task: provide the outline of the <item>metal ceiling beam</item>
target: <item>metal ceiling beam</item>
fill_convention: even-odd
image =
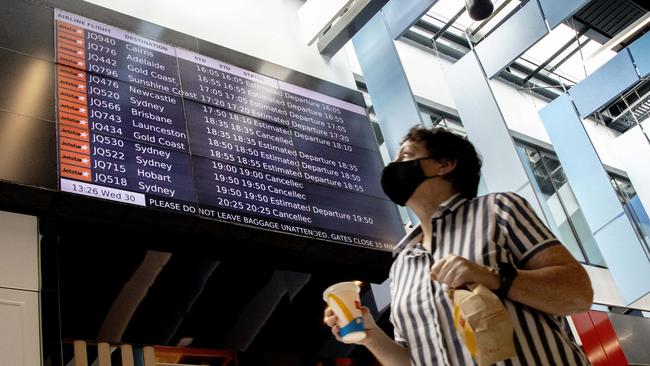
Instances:
[[[535,93],[549,100],[552,100],[558,97],[561,94],[552,90],[557,88],[555,87],[543,87],[533,83],[529,81],[524,84],[523,79],[509,72],[504,70],[499,75],[499,77],[520,87],[520,88],[530,90]]]
[[[522,73],[527,75],[531,73],[533,69],[523,65],[516,62],[512,62],[505,70],[509,69],[508,68],[516,70]],[[554,79],[543,74],[536,74],[535,79],[547,84],[552,85],[556,85],[558,81]],[[562,88],[558,88],[559,91]],[[524,78],[519,78],[522,80]]]
[[[577,48],[573,50],[552,67],[548,71],[553,72],[556,70],[565,62],[577,52],[582,49],[585,45],[591,41],[591,39],[587,39],[582,43],[577,47]]]
[[[402,36],[408,43],[412,43],[418,47],[422,47],[429,51],[436,49],[441,53],[455,60],[462,58],[462,57],[466,53],[442,43],[438,41],[435,41],[435,45],[434,47],[432,39],[418,33],[409,30]]]
[[[471,48],[469,43],[466,38],[456,35],[452,33],[446,32],[443,36],[447,39],[466,48]],[[415,23],[415,26],[431,33],[435,35],[441,28],[434,25],[428,22],[420,20]]]
[[[450,28],[456,21],[459,18],[464,14],[466,10],[466,6],[463,6],[460,11],[459,11],[440,29],[435,34],[433,38],[434,42],[436,40]]]
[[[552,61],[572,45],[578,41],[578,45],[577,49],[572,52],[572,55],[576,51],[580,49],[584,44],[580,44],[579,39],[583,34],[591,28],[586,25],[576,36],[562,46],[553,54],[549,57],[542,63],[531,73],[524,79],[525,83],[536,75],[542,70]]]

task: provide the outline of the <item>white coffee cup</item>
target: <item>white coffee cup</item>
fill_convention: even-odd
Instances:
[[[360,289],[356,282],[343,282],[332,285],[323,292],[323,299],[334,312],[338,319],[337,324],[340,329],[339,334],[344,343],[354,343],[364,339],[366,335],[359,296]]]

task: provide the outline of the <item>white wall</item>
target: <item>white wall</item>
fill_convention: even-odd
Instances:
[[[588,274],[591,281],[594,292],[594,303],[624,307],[625,303],[609,271],[602,268],[591,266],[583,265]]]
[[[614,151],[611,149],[613,141],[621,134],[616,131],[606,127],[603,123],[590,119],[582,121],[594,147],[602,162],[602,163],[625,171],[625,168],[619,162]]]
[[[37,221],[35,217],[5,212],[0,211],[0,365],[31,366],[36,366],[41,364],[39,301],[39,265]]]
[[[352,41],[349,41],[344,47],[344,49],[348,58],[348,62],[350,66],[350,68],[352,72],[358,74],[356,75],[361,75],[363,74],[361,70],[360,64],[356,55]]]
[[[23,290],[35,291],[39,291],[39,280],[38,241],[37,222],[36,217],[0,211],[0,287]]]
[[[172,0],[85,0],[92,3],[154,23],[226,47],[350,88],[356,88],[344,50],[331,58],[321,56],[318,52],[316,46],[307,46],[302,38],[297,15],[297,11],[304,2],[299,0],[186,0],[182,1]]]
[[[536,139],[551,144],[550,139],[539,116],[538,111],[549,103],[539,97],[535,96],[530,90],[519,90],[513,85],[498,79],[494,79],[489,81],[492,90],[506,122],[508,128]]]
[[[425,98],[451,108],[456,108],[448,86],[446,75],[447,70],[453,63],[442,57],[439,58],[427,51],[402,41],[396,41],[395,44],[414,95]]]

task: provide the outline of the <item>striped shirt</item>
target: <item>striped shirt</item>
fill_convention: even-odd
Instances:
[[[441,204],[432,217],[432,252],[427,251],[419,242],[422,232],[418,227],[403,239],[394,249],[395,258],[390,271],[391,287],[391,310],[390,317],[395,329],[395,341],[409,348],[412,365],[475,365],[473,359],[458,337],[453,324],[452,307],[443,285],[431,281],[429,275],[432,264],[452,253],[466,258],[476,263],[492,267],[507,261],[520,268],[540,251],[560,243],[542,222],[523,198],[513,193],[496,193],[468,200],[457,194]],[[497,365],[590,365],[585,356],[574,340],[565,317],[551,315],[506,299],[504,303],[513,320],[516,357],[498,363]]]

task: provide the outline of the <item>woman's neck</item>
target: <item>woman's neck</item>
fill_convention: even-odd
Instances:
[[[453,189],[449,189],[434,195],[427,195],[421,198],[413,197],[417,199],[411,201],[408,206],[411,208],[420,221],[423,235],[423,245],[429,251],[431,246],[432,230],[431,218],[441,204],[457,193]]]

